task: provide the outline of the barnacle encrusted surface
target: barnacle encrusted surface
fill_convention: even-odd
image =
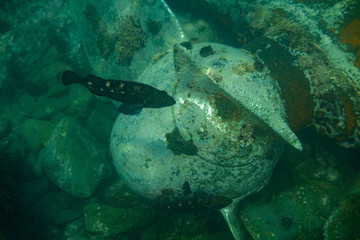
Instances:
[[[356,147],[359,143],[359,138],[357,116],[358,109],[356,107],[358,106],[356,98],[352,98],[351,96],[356,96],[355,89],[347,80],[346,76],[337,66],[333,64],[321,50],[316,51],[314,46],[314,51],[310,54],[303,54],[297,58],[297,64],[306,74],[306,76],[309,80],[314,98],[315,103],[314,114],[314,126],[323,134],[334,139],[342,145],[346,147]]]
[[[92,30],[97,33],[96,45],[99,50],[100,54],[106,59],[110,56],[114,49],[115,40],[114,35],[110,33],[107,29],[107,27],[105,24],[104,20],[101,18],[100,13],[96,7],[90,3],[87,3],[85,8],[84,15],[88,21]]]
[[[117,63],[126,65],[130,65],[132,59],[135,51],[144,47],[147,38],[139,22],[128,16],[124,19],[119,27],[118,32],[116,38],[119,40],[116,47],[117,57]]]
[[[265,63],[279,83],[287,109],[287,113],[291,128],[297,130],[312,123],[323,134],[335,140],[344,147],[359,147],[360,141],[360,123],[359,119],[360,111],[359,89],[360,84],[358,78],[359,55],[358,51],[359,35],[358,27],[360,22],[357,16],[348,16],[348,20],[344,19],[345,13],[359,5],[354,1],[340,1],[333,5],[321,14],[322,19],[327,26],[328,30],[339,35],[336,40],[340,40],[343,44],[337,44],[332,35],[322,29],[324,25],[316,23],[309,16],[316,16],[318,12],[307,9],[292,8],[291,4],[286,3],[276,4],[274,0],[268,6],[256,6],[252,15],[253,21],[249,24],[254,33],[264,34],[265,42],[271,45],[258,54]],[[269,60],[276,63],[280,61],[273,56],[269,58],[273,52],[281,58],[282,68],[269,64]],[[350,50],[355,51],[355,55],[343,52],[346,47]],[[290,74],[279,75],[279,71]],[[296,98],[292,97],[294,92],[298,93]],[[281,55],[279,49],[286,54]],[[276,45],[276,49],[270,49]],[[292,82],[288,79],[297,80]],[[302,101],[298,101],[301,97]]]
[[[304,27],[286,17],[286,13],[278,9],[272,10],[268,8],[262,6],[258,6],[253,13],[253,22],[249,25],[254,29],[265,32],[269,37],[274,38],[278,38],[285,37],[289,45],[292,49],[298,49],[304,51],[308,50],[309,44],[314,38]]]
[[[96,34],[96,45],[100,53],[105,59],[109,58],[111,54],[115,51],[116,55],[116,63],[124,65],[129,66],[133,57],[135,51],[144,47],[147,38],[145,34],[139,21],[130,16],[128,16],[122,20],[118,28],[114,30],[110,27],[102,17],[98,9],[91,3],[87,3],[85,8],[84,15],[89,23],[91,28]]]

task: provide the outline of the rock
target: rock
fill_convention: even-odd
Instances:
[[[59,98],[49,98],[45,96],[41,96],[38,100],[36,104],[35,109],[32,115],[34,118],[38,119],[42,119],[50,116],[56,113],[65,109],[69,106],[69,100],[67,96],[66,96]]]
[[[5,118],[1,117],[0,118],[0,151],[4,151],[9,147],[11,140],[10,142],[10,137],[7,135],[11,135],[9,133],[11,130],[11,126],[9,120]]]
[[[113,120],[115,121],[119,114],[118,108],[120,103],[114,104],[114,101],[111,100],[106,98],[102,98],[103,101],[97,101],[96,104],[95,109],[103,115],[104,115],[111,119],[115,119]],[[115,106],[116,105],[118,106]]]
[[[53,183],[66,192],[74,196],[82,198],[90,197],[94,192],[99,183],[103,180],[110,174],[111,164],[106,157],[108,153],[107,149],[103,146],[80,125],[70,118],[64,118],[58,125],[53,132],[47,145],[42,153],[44,172]]]
[[[35,178],[39,178],[44,177],[44,172],[43,170],[41,158],[40,158],[38,153],[30,152],[29,154],[24,161],[23,164],[28,170]]]
[[[69,91],[68,87],[60,83],[59,84],[55,84],[48,89],[46,93],[46,96],[50,98],[58,98],[67,95],[68,91]]]
[[[358,173],[352,180],[345,185],[346,191],[342,191],[341,199],[338,204],[335,205],[335,207],[329,216],[324,226],[324,240],[347,239],[360,239],[360,173]]]
[[[26,92],[25,92],[19,96],[18,101],[19,104],[25,113],[30,114],[32,113],[35,106],[36,101],[35,98]]]
[[[42,162],[42,158],[38,156],[36,156],[35,162],[33,164],[32,171],[34,175],[35,176],[39,178],[44,176],[43,166]],[[31,155],[30,156],[31,158]]]
[[[112,128],[115,119],[111,119],[106,116],[95,109],[96,110],[92,111],[87,120],[86,127],[91,134],[96,137],[96,139],[100,141],[106,145],[109,145],[109,141]]]
[[[50,186],[49,181],[44,177],[45,178],[40,178],[33,181],[28,182],[19,184],[16,188],[15,190],[19,197],[19,200],[23,205],[28,206],[32,206],[35,204],[48,193]]]
[[[49,222],[54,225],[59,226],[76,219],[80,218],[83,214],[81,207],[78,200],[71,199],[70,197],[63,195],[59,193],[50,192],[38,201],[36,205],[34,205],[33,210],[37,215],[44,220]]]
[[[221,216],[219,212],[212,211],[205,214],[199,214],[192,212],[184,212],[178,213],[170,212],[162,218],[158,220],[151,225],[140,232],[141,240],[164,239],[183,239],[212,240],[233,240],[234,238],[224,220]],[[128,235],[128,239],[136,239],[134,238],[130,238]]]
[[[5,136],[1,137],[0,138],[0,151],[5,153],[11,154],[18,157],[25,158],[29,150],[27,145],[24,139],[20,136],[19,135],[16,129],[17,128],[11,127],[11,131],[6,134]],[[15,120],[11,125],[15,123],[17,123]]]
[[[63,225],[63,224],[73,220],[76,219],[80,218],[83,214],[82,210],[80,209],[62,209],[53,215],[53,224],[57,226],[59,226]]]
[[[117,178],[117,180],[112,184],[105,188],[103,193],[102,196],[102,202],[112,206],[119,207],[130,207],[128,208],[134,207],[146,209],[148,208],[147,205],[151,204],[146,200],[140,197],[128,188],[126,184],[119,178]]]
[[[6,79],[8,78],[7,69],[7,67],[5,66],[1,66],[0,69],[0,90],[4,90],[1,88],[3,88],[5,84],[4,84]]]
[[[307,187],[299,186],[290,190],[284,191],[276,198],[268,202],[262,204],[256,203],[248,205],[242,210],[240,215],[244,225],[254,240],[261,239],[267,240],[272,239],[297,239],[297,237],[304,237],[300,239],[316,239],[320,238],[322,234],[320,230],[322,226],[324,217],[329,213],[327,203],[324,206],[322,201],[326,201],[326,199],[321,198],[318,194],[311,191]]]
[[[40,71],[35,71],[33,70],[35,74],[34,75],[29,77],[28,81],[40,87],[42,87],[51,88],[56,80],[61,78],[60,77],[61,73],[65,70],[70,68],[69,66],[62,62],[58,61],[57,62],[53,62],[49,64],[44,66]],[[52,50],[54,54],[56,54],[54,50],[52,49],[48,51],[48,53],[52,53],[50,51]],[[45,62],[42,64],[46,64]],[[46,57],[45,55],[44,58]]]
[[[10,143],[10,142],[9,138],[0,138],[0,151],[4,151],[5,150],[9,147]]]
[[[85,87],[78,85],[71,85],[69,95],[70,105],[67,111],[71,116],[76,116],[80,118],[80,119],[84,119],[87,118],[94,105],[94,99],[95,99],[94,95],[89,92]]]
[[[85,235],[84,223],[84,219],[82,218],[77,220],[76,220],[69,223],[65,226],[64,231],[64,235],[66,238],[66,240],[88,240],[88,239]]]
[[[57,124],[63,119],[67,117],[69,115],[64,114],[66,113],[60,112],[55,113],[53,116],[52,114],[51,121]]]
[[[339,205],[330,215],[324,227],[324,240],[353,239],[360,239],[360,193],[353,195],[349,196],[342,201]]]
[[[17,129],[18,134],[24,139],[28,146],[31,151],[35,153],[39,151],[41,147],[43,147],[49,138],[53,129],[53,125],[50,122],[41,120],[34,119],[30,118],[30,119],[25,120]]]
[[[0,118],[0,138],[4,137],[9,131],[10,129],[10,124],[8,120],[4,118]]]
[[[90,203],[84,206],[84,217],[85,229],[90,232],[99,236],[104,237],[108,237],[117,235],[125,232],[132,228],[132,227],[142,225],[146,223],[150,220],[150,213],[149,209],[127,208],[120,208],[98,203]]]
[[[68,240],[90,240],[88,239],[90,238],[86,237],[76,235],[74,236],[69,236],[65,239]]]

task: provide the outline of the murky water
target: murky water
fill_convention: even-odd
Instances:
[[[83,1],[57,0],[23,1],[7,0],[0,3],[0,239],[207,239],[274,239],[360,239],[360,217],[360,74],[359,67],[360,51],[360,4],[356,1],[235,1],[201,0],[193,1],[129,0]],[[82,84],[64,85],[61,76],[68,69],[82,77]],[[226,222],[219,209],[232,209],[230,221]],[[96,82],[94,77],[86,78],[90,74],[100,77],[103,82]],[[107,79],[122,80],[116,87]],[[112,100],[117,93],[122,104]],[[171,97],[171,104],[163,99]]]

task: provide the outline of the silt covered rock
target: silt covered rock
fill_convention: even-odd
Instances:
[[[137,225],[145,224],[150,218],[150,211],[145,211],[149,209],[133,208],[120,208],[98,203],[88,203],[84,208],[84,217],[85,229],[90,232],[99,236],[114,236],[125,232]]]
[[[48,178],[56,185],[69,194],[78,197],[85,198],[91,196],[100,182],[105,179],[110,172],[110,164],[107,160],[107,150],[99,143],[80,125],[68,118],[64,118],[58,125],[53,132],[45,149],[42,153],[44,171]]]

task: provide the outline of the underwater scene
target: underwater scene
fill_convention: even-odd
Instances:
[[[52,0],[0,0],[0,240],[234,240],[312,240],[360,240],[360,2],[356,0]]]

